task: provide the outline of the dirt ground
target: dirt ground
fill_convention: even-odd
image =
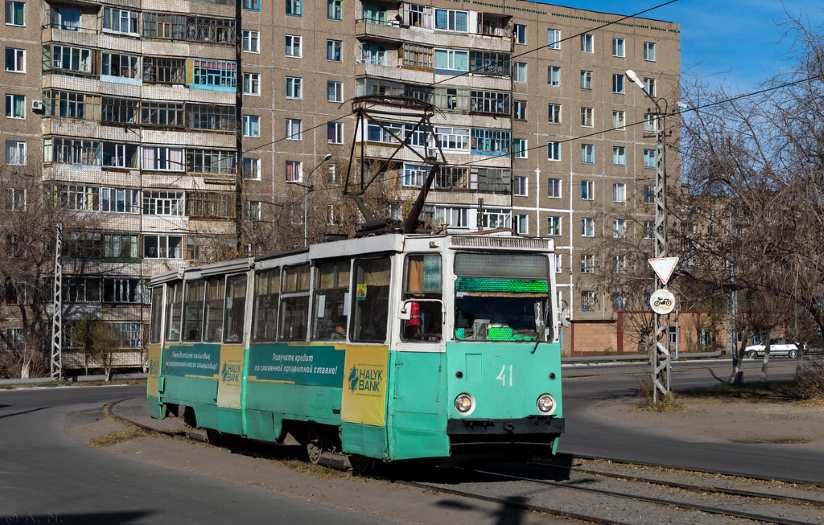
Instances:
[[[815,402],[748,400],[703,396],[679,396],[676,407],[667,411],[657,412],[642,407],[637,399],[627,398],[600,402],[587,410],[586,416],[611,425],[634,429],[643,428],[645,432],[690,441],[751,444],[775,444],[790,447],[800,447],[805,450],[824,451],[824,402]]]

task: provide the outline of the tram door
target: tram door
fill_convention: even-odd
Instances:
[[[400,304],[395,306],[399,320],[399,331],[391,357],[393,362],[394,386],[390,401],[393,420],[393,436],[391,446],[397,459],[430,456],[437,450],[448,456],[448,444],[444,439],[443,416],[446,405],[444,334],[445,311],[443,301],[443,264],[441,252],[409,253],[399,256],[402,260],[402,277],[400,287]]]

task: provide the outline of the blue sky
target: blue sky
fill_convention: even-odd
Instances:
[[[674,4],[650,12],[645,16],[681,23],[682,76],[685,83],[698,79],[712,86],[723,86],[731,93],[752,90],[771,77],[784,72],[795,63],[799,48],[789,26],[785,11],[820,30],[824,27],[824,5],[818,0],[680,0]],[[631,14],[664,2],[664,0],[560,0],[545,2],[575,7],[624,14]]]

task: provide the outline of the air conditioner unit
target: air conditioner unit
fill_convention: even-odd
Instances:
[[[32,111],[36,112],[40,112],[44,111],[45,105],[44,107],[44,102],[41,100],[32,100],[31,107]]]

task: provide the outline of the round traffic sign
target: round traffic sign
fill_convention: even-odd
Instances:
[[[661,288],[655,291],[650,297],[650,305],[655,314],[664,315],[671,313],[675,307],[675,297],[669,290]]]

